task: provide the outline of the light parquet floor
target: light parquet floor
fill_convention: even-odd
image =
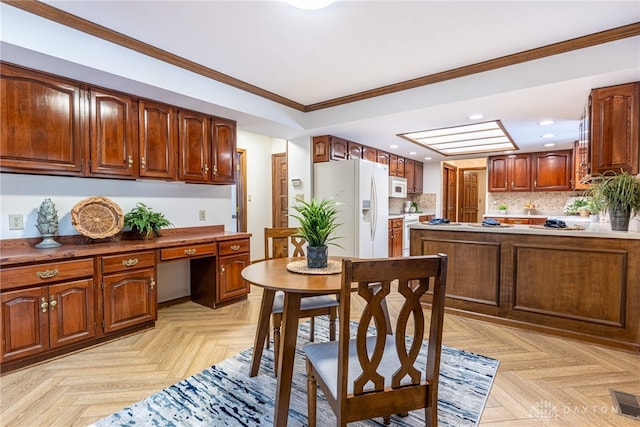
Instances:
[[[85,426],[101,418],[252,346],[261,294],[260,288],[253,288],[248,300],[215,311],[190,302],[160,309],[158,322],[154,329],[14,372],[0,377],[0,426]],[[609,388],[640,395],[640,356],[628,353],[491,324],[447,314],[445,319],[444,344],[499,359],[501,363],[481,420],[480,426],[621,426],[640,427],[640,422],[614,413],[608,392]],[[391,300],[390,311],[393,318],[398,309]]]

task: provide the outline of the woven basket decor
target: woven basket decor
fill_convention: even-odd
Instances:
[[[94,239],[101,239],[110,237],[120,232],[124,225],[124,217],[122,209],[113,201],[105,197],[91,197],[81,201],[74,206],[71,211],[71,221],[75,228],[84,236]]]

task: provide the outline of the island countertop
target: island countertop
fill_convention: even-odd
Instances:
[[[558,236],[592,238],[596,237],[600,238],[621,239],[640,240],[640,232],[628,231],[629,232],[612,231],[609,223],[602,223],[580,222],[576,224],[583,227],[583,229],[578,229],[571,227],[564,229],[547,228],[542,226],[531,225],[503,224],[501,226],[487,227],[481,225],[481,223],[456,223],[433,225],[424,222],[410,225],[410,228],[415,229],[458,231],[481,233],[525,234]]]

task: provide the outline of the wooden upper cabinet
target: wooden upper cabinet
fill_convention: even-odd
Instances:
[[[386,152],[382,151],[377,151],[377,162],[383,164],[390,165],[390,154]]]
[[[405,159],[402,157],[393,154],[389,154],[389,175],[399,177],[405,177]]]
[[[236,162],[236,121],[219,118],[213,118],[213,124],[212,161],[213,165],[212,176],[213,183],[235,184]]]
[[[348,141],[340,138],[334,137],[330,137],[330,160],[344,160],[348,158],[349,149],[348,146]]]
[[[178,155],[179,160],[178,179],[180,180],[194,182],[211,182],[212,170],[211,154],[212,148],[210,133],[210,119],[207,115],[200,113],[188,111],[180,111],[178,116],[179,120]]]
[[[83,92],[77,84],[63,79],[4,64],[0,65],[1,84],[0,129],[0,165],[3,171],[19,171],[31,173],[70,175],[82,175],[84,171],[83,156],[87,141],[87,137],[82,125],[83,103]]]
[[[589,168],[588,149],[582,141],[575,141],[573,153],[573,189],[580,190],[590,188],[590,184],[586,183],[585,181],[589,174]]]
[[[592,90],[591,99],[591,172],[595,174],[624,170],[632,174],[638,174],[640,170],[640,151],[639,147],[640,129],[640,82],[626,84],[596,89]]]
[[[414,181],[415,162],[410,159],[405,159],[405,176],[407,179],[407,193],[415,193],[415,179]]]
[[[348,153],[347,158],[351,159],[356,158],[363,158],[362,156],[362,152],[363,146],[360,144],[354,142],[348,141]]]
[[[489,192],[524,191],[532,191],[531,178],[531,154],[518,154],[516,155],[494,156],[488,158],[488,168],[489,182],[488,186]]]
[[[330,160],[330,135],[319,136],[313,137],[312,144],[313,148],[312,151],[313,163],[321,162],[325,162]]]
[[[367,146],[362,146],[362,159],[367,160],[373,162],[377,162],[377,150]]]
[[[424,168],[424,164],[421,162],[415,162],[414,177],[414,192],[418,194],[422,194],[423,192],[423,186]]]
[[[90,93],[89,120],[90,132],[90,174],[96,176],[114,176],[132,178],[136,178],[138,174],[137,131],[136,102],[128,96],[112,92],[91,88]]]
[[[172,180],[176,178],[177,128],[176,112],[173,107],[151,101],[139,100],[139,176],[149,178],[159,178]]]
[[[532,159],[533,183],[533,191],[568,191],[572,189],[572,177],[573,173],[572,164],[573,150],[562,150],[554,152],[544,152],[534,153]]]

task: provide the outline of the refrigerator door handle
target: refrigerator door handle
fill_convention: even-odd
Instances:
[[[375,179],[375,175],[372,175],[371,180],[371,193],[372,207],[371,205],[372,211],[372,221],[370,221],[371,237],[371,241],[374,242],[375,240],[376,229],[378,209],[377,191]]]

